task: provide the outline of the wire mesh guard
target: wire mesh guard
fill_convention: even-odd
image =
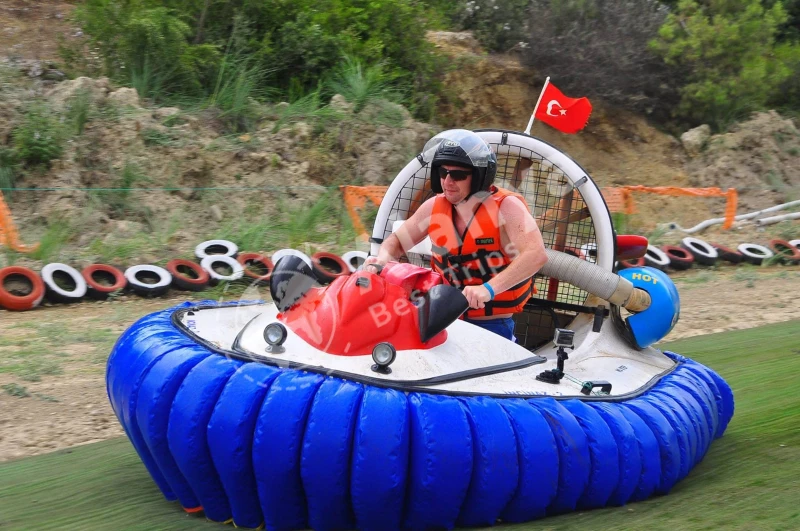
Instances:
[[[506,144],[498,158],[498,168],[495,185],[518,193],[524,197],[540,229],[546,247],[595,262],[597,244],[595,229],[586,204],[579,190],[573,187],[572,182],[556,164],[528,148]],[[587,292],[557,279],[536,274],[534,279],[536,291],[522,312],[515,316],[515,334],[520,344],[532,350],[552,339],[554,328],[568,325],[578,312],[563,309],[562,303],[583,306],[588,296]],[[425,201],[434,195],[430,186],[430,170],[427,164],[411,176],[395,199],[383,230],[385,238],[391,233],[397,220],[405,220]],[[430,256],[408,252],[401,260],[430,268]],[[498,153],[498,144],[489,144]]]

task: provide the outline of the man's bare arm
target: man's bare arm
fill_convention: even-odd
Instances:
[[[524,204],[517,197],[508,197],[501,204],[500,212],[501,226],[508,238],[508,249],[504,250],[512,259],[508,267],[492,279],[489,283],[496,293],[505,291],[534,275],[547,261],[547,257],[541,233],[535,221]]]
[[[397,231],[389,235],[381,245],[378,255],[375,257],[370,257],[365,261],[365,265],[375,264],[384,265],[390,261],[399,259],[402,254],[412,248],[427,236],[428,228],[435,198],[435,196],[422,204],[412,216],[401,225]]]

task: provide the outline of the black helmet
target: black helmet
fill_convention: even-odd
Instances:
[[[439,167],[443,164],[452,164],[472,168],[472,179],[470,195],[480,191],[488,191],[494,180],[497,169],[497,162],[496,157],[487,144],[474,132],[461,129],[444,131],[428,141],[423,151],[422,158],[425,163],[430,163],[431,171],[431,188],[435,194],[443,193],[439,171]]]

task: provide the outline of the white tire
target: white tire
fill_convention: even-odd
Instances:
[[[303,253],[299,251],[292,249],[280,249],[271,255],[271,260],[276,268],[280,259],[286,256],[296,256],[302,259],[311,269],[313,266],[312,261],[310,257]]]
[[[225,240],[208,240],[196,246],[195,250],[195,254],[198,260],[202,260],[209,256],[224,256],[235,257],[238,252],[238,246],[232,242]]]
[[[87,294],[87,284],[81,273],[67,264],[59,263],[51,263],[44,266],[41,271],[41,276],[46,288],[46,295],[48,299],[54,302],[62,302],[66,303],[75,302],[79,300]],[[56,282],[54,276],[59,273],[68,276],[74,287],[70,290],[60,287]]]
[[[588,243],[581,246],[580,249],[584,256],[586,260],[592,263],[597,263],[597,243]]]
[[[757,244],[747,243],[743,243],[738,246],[737,249],[743,256],[745,260],[753,264],[759,265],[766,259],[772,258],[774,254],[769,248]]]
[[[671,262],[669,256],[659,248],[653,245],[648,245],[647,250],[644,256],[645,265],[664,271],[667,269]]]
[[[221,281],[233,281],[240,280],[244,274],[244,268],[237,260],[229,256],[221,255],[213,255],[202,259],[200,265],[210,276],[212,283],[217,283]],[[222,263],[230,267],[233,272],[229,275],[223,275],[214,270],[213,265],[216,263]]]
[[[710,244],[700,239],[692,237],[686,237],[681,240],[681,246],[692,254],[695,260],[695,262],[704,265],[714,265],[716,262],[719,256],[718,250]]]
[[[162,295],[167,292],[172,282],[172,276],[166,269],[152,265],[138,265],[129,267],[123,274],[128,281],[128,286],[136,293],[141,296],[148,297],[154,297]],[[154,277],[158,280],[154,282],[148,282],[143,279],[148,277]]]
[[[342,259],[348,267],[351,273],[357,271],[361,267],[368,256],[367,252],[359,251],[351,251],[343,254]]]

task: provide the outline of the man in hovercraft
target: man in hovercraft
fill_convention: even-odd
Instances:
[[[451,130],[438,134],[425,145],[422,158],[431,168],[431,189],[436,195],[424,202],[402,226],[382,243],[378,256],[366,258],[364,269],[378,273],[382,266],[397,259],[427,236],[431,239],[432,269],[440,273],[446,282],[460,288],[470,307],[464,320],[515,341],[513,314],[521,311],[532,292],[532,276],[548,261],[540,231],[522,196],[492,185],[498,168],[496,157],[487,144],[475,133],[465,130]]]

